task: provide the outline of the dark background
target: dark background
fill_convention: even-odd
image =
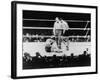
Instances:
[[[91,21],[90,16],[91,16],[90,14],[82,13],[75,13],[61,12],[54,12],[40,11],[35,11],[23,10],[23,22],[23,27],[53,27],[54,23],[54,21],[42,21],[28,20],[24,20],[25,19],[42,19],[55,20],[56,17],[59,17],[63,19],[64,20],[78,20],[87,21]],[[41,29],[23,29],[23,34],[25,35],[27,33],[31,34],[32,36],[32,34],[36,35],[36,34],[40,35],[42,34],[47,35],[51,35],[53,34],[52,30],[48,30],[44,29],[40,30]],[[85,28],[85,25],[88,23],[86,22],[68,22],[70,28]],[[80,35],[84,36],[86,34],[87,30],[83,31],[85,30],[69,30],[68,33],[69,31],[69,35]],[[87,27],[88,28],[90,28],[91,27],[90,22]],[[90,31],[89,30],[88,35],[90,35]]]

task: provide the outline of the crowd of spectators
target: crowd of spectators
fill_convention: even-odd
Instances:
[[[23,42],[44,42],[49,38],[53,35],[48,36],[42,35],[35,34],[37,35],[25,34],[27,35],[23,35]],[[90,42],[91,40],[91,39],[89,35],[86,37],[80,37],[77,35],[78,36],[70,37],[69,38],[70,42]],[[66,40],[68,38],[64,36]]]
[[[86,66],[90,66],[91,64],[91,57],[89,52],[88,54],[86,49],[85,51],[82,52],[84,53],[77,56],[73,55],[75,54],[73,53],[72,52],[70,56],[62,55],[64,56],[55,56],[57,55],[49,56],[41,56],[39,52],[36,52],[36,56],[32,56],[34,57],[30,56],[30,54],[28,53],[24,53],[23,60],[23,69],[29,69],[44,68],[49,68],[64,67],[73,67]]]

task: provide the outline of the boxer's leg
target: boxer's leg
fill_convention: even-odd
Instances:
[[[67,50],[69,50],[69,42],[68,31],[66,37],[68,38],[64,39],[63,37],[62,41],[65,45]],[[63,33],[63,35],[64,35],[64,34]]]
[[[62,40],[61,36],[62,34],[62,30],[59,30],[58,41],[58,48],[61,49],[61,44]]]
[[[69,49],[69,37],[67,37],[67,46],[66,47],[68,51]]]

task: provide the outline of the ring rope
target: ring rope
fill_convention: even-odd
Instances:
[[[85,31],[88,25],[88,21],[84,29],[84,31]],[[89,36],[87,35],[89,31],[90,30],[88,30],[85,35],[85,37]],[[87,42],[89,39],[88,37]]]
[[[25,18],[22,20],[26,20],[37,21],[55,21],[55,20],[43,19],[25,19]],[[65,20],[63,21],[72,22],[90,22],[92,21],[86,20]]]
[[[84,30],[86,30],[89,22],[87,21],[86,25],[85,26]]]
[[[87,36],[87,35],[89,31],[88,30],[85,36]]]
[[[23,27],[23,29],[52,29],[54,28],[46,27]],[[69,30],[90,30],[90,28],[85,28],[87,29],[81,28],[69,28]]]
[[[53,36],[48,36],[36,35],[23,35],[23,37],[35,38],[36,37],[43,37],[41,38],[46,37],[51,37]],[[67,38],[65,37],[74,38],[76,37],[77,39],[77,37],[80,38],[90,38],[92,36],[87,35],[89,36],[62,36],[62,38]]]

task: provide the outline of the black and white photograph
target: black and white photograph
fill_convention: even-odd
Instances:
[[[49,12],[37,11],[33,11],[23,10],[23,48],[23,69],[27,69],[42,68],[46,68],[65,67],[70,67],[87,66],[91,66],[91,23],[90,14],[78,13],[67,13],[60,12],[62,13],[56,12]]]
[[[96,16],[97,18],[96,11],[96,6],[82,6],[53,4],[39,3],[28,3],[14,2],[13,5],[16,8],[13,8],[13,14],[16,16],[12,19],[16,22],[12,21],[14,26],[15,24],[16,28],[16,49],[16,55],[14,60],[16,61],[16,65],[14,67],[14,71],[16,71],[15,77],[43,76],[58,75],[62,74],[61,75],[66,74],[67,75],[71,74],[71,75],[75,74],[96,73],[96,64],[97,66],[96,60],[97,56],[96,47],[96,26],[97,28],[96,21]],[[14,55],[15,53],[13,53],[13,57]]]

